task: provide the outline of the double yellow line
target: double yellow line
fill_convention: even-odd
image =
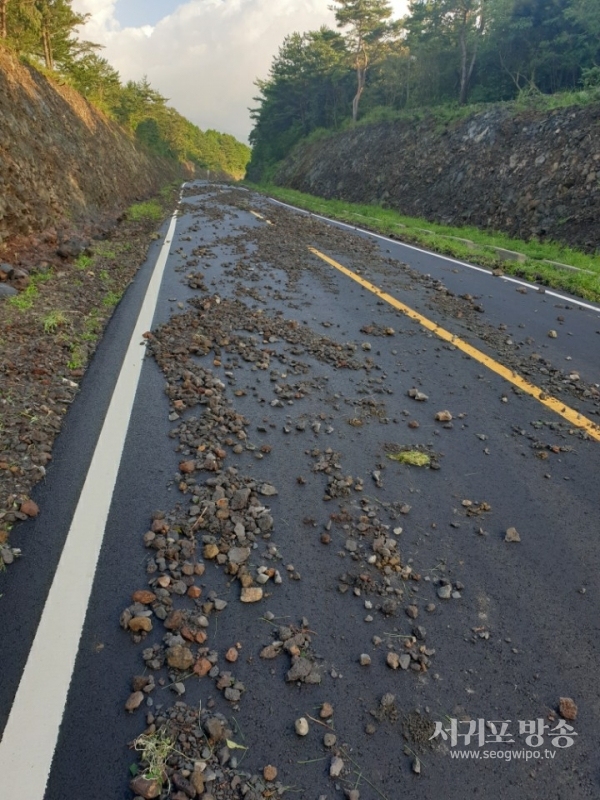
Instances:
[[[584,430],[593,440],[600,442],[600,426],[555,398],[547,395],[544,391],[505,366],[414,310],[360,276],[314,248],[309,247],[310,252],[366,289],[425,328],[463,352],[525,393],[533,397],[547,408],[562,417],[572,425]]]

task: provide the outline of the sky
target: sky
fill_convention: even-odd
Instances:
[[[101,53],[120,74],[123,81],[141,79],[145,74],[153,87],[169,100],[169,104],[204,130],[210,128],[231,134],[245,142],[252,127],[249,111],[257,92],[254,82],[257,78],[266,78],[273,58],[287,34],[317,29],[324,24],[335,25],[333,13],[327,9],[332,0],[175,0],[71,0],[75,11],[92,14],[90,20],[79,31],[81,37],[103,45]],[[391,0],[395,16],[400,17],[406,12],[407,0]]]

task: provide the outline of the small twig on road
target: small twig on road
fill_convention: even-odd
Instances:
[[[343,755],[346,758],[353,764],[358,771],[355,773],[359,778],[363,780],[384,800],[389,800],[389,798],[378,789],[368,778],[364,776],[361,766],[342,748],[340,748],[340,751]]]
[[[204,520],[204,516],[206,513],[207,509],[205,508],[201,515],[197,518],[196,522],[195,522],[190,530],[191,533],[195,533]]]
[[[310,720],[320,725],[330,731],[334,731],[335,730],[333,726],[328,725],[322,721],[313,717],[306,713],[306,717]]]

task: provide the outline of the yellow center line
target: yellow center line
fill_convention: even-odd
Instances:
[[[544,391],[494,359],[466,342],[380,289],[376,286],[314,248],[308,247],[309,251],[359,284],[410,318],[414,320],[443,340],[448,342],[527,394],[533,397],[546,407],[566,420],[571,424],[582,429],[593,439],[600,442],[600,426],[557,399],[548,395]]]
[[[250,213],[254,215],[257,218],[261,220],[266,222],[267,224],[272,225],[273,223],[268,219],[259,213],[253,210],[250,210]]]

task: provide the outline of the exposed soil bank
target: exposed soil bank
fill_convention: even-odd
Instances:
[[[15,56],[0,47],[0,254],[3,261],[14,261],[20,237],[56,228],[59,234],[78,223],[96,222],[118,214],[133,201],[155,192],[167,181],[179,176],[179,167],[140,151],[126,133],[69,87],[57,85],[35,70],[21,64]]]

